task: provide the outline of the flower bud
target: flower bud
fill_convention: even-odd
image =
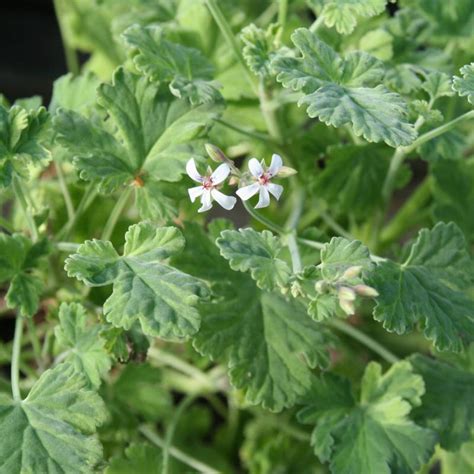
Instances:
[[[279,169],[277,176],[280,178],[287,178],[297,174],[297,171],[291,167],[283,166]]]
[[[320,280],[315,283],[315,291],[320,294],[325,293],[327,292],[329,284],[324,280]]]
[[[214,145],[207,143],[209,144],[205,144],[205,148],[210,158],[214,161],[220,163],[227,162],[231,161],[229,159],[224,153],[221,149]]]
[[[353,315],[355,312],[354,301],[351,301],[344,299],[339,298],[339,304],[342,310],[349,316]]]
[[[346,270],[343,274],[341,279],[344,280],[349,280],[355,278],[357,278],[360,274],[362,270],[362,266],[353,266],[346,269]]]
[[[229,185],[231,186],[235,186],[239,184],[239,178],[235,176],[231,176],[229,180]]]
[[[366,297],[375,297],[379,296],[379,294],[376,289],[373,288],[367,285],[361,284],[360,284],[353,287],[354,290],[358,295]]]
[[[340,300],[354,301],[356,298],[356,293],[352,288],[343,286],[339,288],[338,292],[338,296]]]
[[[292,297],[294,298],[298,298],[298,297],[303,295],[301,287],[299,283],[297,282],[293,282],[290,289]]]

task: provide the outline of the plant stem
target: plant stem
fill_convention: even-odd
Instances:
[[[321,211],[320,214],[321,219],[323,220],[328,227],[334,231],[339,235],[345,238],[350,240],[354,240],[354,237],[341,226],[328,214],[324,211]]]
[[[163,449],[162,474],[168,474],[169,458],[170,454],[170,450],[172,443],[173,438],[176,428],[183,413],[189,405],[193,402],[196,397],[196,394],[192,394],[186,396],[180,403],[177,408],[166,431]]]
[[[54,163],[61,191],[64,199],[69,220],[72,220],[74,217],[75,211],[74,207],[65,178],[61,165],[61,164],[55,161]]]
[[[318,250],[322,250],[325,246],[325,244],[323,243],[310,240],[302,238],[298,238],[297,241],[302,244],[307,246]]]
[[[264,133],[259,132],[252,130],[246,129],[221,119],[214,119],[215,122],[237,132],[245,136],[262,141],[269,144],[274,143],[274,139],[270,136]]]
[[[32,346],[34,355],[39,371],[42,372],[44,370],[41,350],[41,346],[39,338],[36,329],[33,319],[27,319],[27,325],[29,338]]]
[[[254,78],[248,67],[246,62],[242,55],[240,47],[231,28],[218,4],[216,0],[204,0],[205,3],[223,35],[226,42],[234,53],[236,58],[243,67],[246,77],[254,91],[257,93]]]
[[[175,447],[170,446],[169,453],[176,459],[186,464],[197,471],[204,474],[219,474],[219,471],[218,471],[204,463],[188,455],[182,451]],[[162,449],[165,443],[163,439],[154,432],[147,426],[141,426],[139,430],[148,440],[157,446]]]
[[[27,222],[31,235],[32,239],[34,242],[38,240],[38,230],[34,219],[29,210],[28,205],[22,185],[21,181],[18,177],[14,176],[12,184],[15,195],[21,207]]]
[[[19,369],[21,346],[21,342],[23,330],[23,319],[21,315],[17,314],[15,325],[15,329],[14,336],[12,352],[11,369],[11,375],[12,395],[14,400],[18,402],[21,401],[21,394],[19,386]]]
[[[349,324],[341,320],[337,319],[331,319],[326,322],[327,325],[332,327],[348,335],[354,339],[358,341],[370,349],[377,354],[382,358],[391,364],[398,362],[399,358],[387,349],[367,335]]]
[[[61,0],[53,0],[55,12],[61,36],[65,57],[68,70],[74,75],[78,75],[80,71],[80,67],[76,53],[73,48],[69,44],[67,37],[66,28],[63,21],[64,15],[64,5]]]
[[[288,9],[288,0],[279,0],[278,22],[279,23],[282,30],[284,30],[286,25],[286,21]]]
[[[57,242],[56,241],[55,246],[58,250],[58,251],[67,252],[76,252],[80,246],[80,244],[68,242]]]
[[[271,221],[254,210],[248,202],[244,201],[243,203],[244,207],[251,217],[252,217],[258,221],[269,229],[276,233],[281,234],[285,234],[285,230],[281,227]]]
[[[200,382],[205,390],[216,391],[216,385],[209,375],[170,353],[164,351],[155,347],[151,347],[148,352],[148,357],[158,363],[166,365],[171,367],[194,379],[195,381]]]
[[[103,240],[109,240],[114,230],[118,220],[129,198],[131,192],[131,188],[128,188],[121,194],[110,214],[110,215],[105,225],[101,238]]]
[[[272,138],[278,143],[282,143],[282,135],[280,127],[277,119],[276,112],[275,108],[271,104],[271,96],[269,92],[266,88],[263,80],[259,83],[258,96],[260,103],[260,108],[267,127],[269,133]]]
[[[287,244],[292,262],[293,272],[297,273],[301,272],[303,267],[302,265],[301,258],[299,252],[296,235],[295,231],[293,231],[287,235]]]
[[[57,238],[59,240],[64,239],[68,239],[71,232],[79,219],[92,203],[98,193],[96,188],[96,184],[92,182],[85,190],[83,195],[72,220],[69,220],[59,232],[58,231]]]
[[[381,233],[380,238],[381,244],[385,245],[399,238],[409,228],[420,221],[420,210],[429,200],[431,196],[431,179],[427,176],[398,211],[394,218],[385,226]]]
[[[309,28],[311,32],[316,33],[319,29],[324,23],[324,16],[320,14],[310,27],[311,28]]]
[[[2,227],[9,232],[12,233],[14,232],[14,228],[13,227],[8,220],[1,216],[0,217],[0,227]]]

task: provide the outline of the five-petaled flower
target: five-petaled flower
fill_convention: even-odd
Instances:
[[[230,167],[225,163],[218,166],[215,171],[204,176],[200,175],[197,169],[193,157],[187,162],[186,169],[188,176],[201,185],[188,189],[188,191],[191,201],[194,202],[199,196],[201,199],[201,206],[198,210],[198,212],[204,212],[212,208],[212,201],[214,200],[218,202],[221,206],[227,210],[231,210],[234,206],[236,202],[236,198],[232,196],[227,196],[218,190],[217,186],[223,183],[230,174]]]
[[[264,161],[260,162],[255,158],[250,159],[248,164],[249,170],[255,182],[249,185],[239,188],[236,193],[244,202],[259,192],[259,199],[255,208],[260,208],[267,207],[270,203],[270,193],[278,200],[283,192],[283,186],[272,183],[271,181],[278,173],[282,167],[282,160],[280,156],[273,153],[270,167],[267,168]]]

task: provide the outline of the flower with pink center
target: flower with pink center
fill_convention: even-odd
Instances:
[[[270,193],[278,200],[283,192],[283,186],[272,183],[271,180],[276,177],[283,165],[281,157],[277,154],[273,154],[270,166],[267,168],[264,161],[261,163],[255,158],[250,159],[248,165],[252,177],[255,182],[249,185],[239,188],[236,193],[244,202],[259,193],[259,199],[255,208],[261,208],[269,206],[270,202]]]
[[[200,196],[201,206],[198,210],[198,212],[205,212],[212,208],[212,201],[215,200],[226,210],[231,210],[234,206],[236,202],[236,198],[232,196],[226,196],[217,189],[217,186],[221,184],[226,180],[230,173],[230,167],[225,163],[220,165],[210,174],[203,176],[198,172],[193,157],[187,163],[186,170],[189,177],[201,185],[187,189],[192,203]]]

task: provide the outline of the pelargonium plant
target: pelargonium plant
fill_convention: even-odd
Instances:
[[[278,0],[54,0],[70,72],[55,81],[49,106],[36,97],[15,100],[0,97],[0,262],[2,342],[0,346],[0,474],[31,473],[306,473],[363,474],[416,473],[468,474],[474,472],[474,264],[471,252],[474,241],[474,11],[471,0]]]

